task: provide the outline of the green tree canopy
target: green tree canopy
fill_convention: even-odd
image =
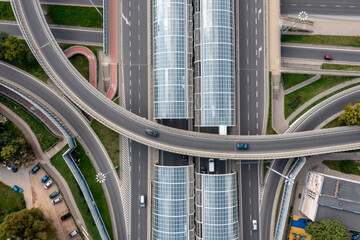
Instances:
[[[0,226],[0,239],[27,239],[48,240],[53,239],[55,231],[50,225],[44,218],[40,210],[35,208],[28,210],[29,209],[24,209],[20,211],[12,213],[6,216],[3,223]]]
[[[1,158],[5,160],[5,161],[12,160],[10,159],[14,158],[15,153],[17,152],[18,148],[16,145],[9,144],[2,148],[1,153]]]
[[[336,220],[325,219],[317,223],[311,223],[304,229],[307,233],[311,234],[312,238],[310,239],[315,240],[346,240],[350,239],[350,233],[346,230],[345,226],[338,221]]]
[[[344,114],[339,117],[339,120],[344,124],[348,126],[355,125],[360,125],[360,102],[357,102],[353,107],[351,104],[347,105],[344,109]]]
[[[16,62],[21,63],[24,58],[25,54],[25,45],[18,39],[15,36],[11,35],[4,41],[4,42],[2,45],[3,56],[5,60],[7,60],[11,62]]]

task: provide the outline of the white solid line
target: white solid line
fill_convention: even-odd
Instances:
[[[327,50],[336,51],[340,51],[345,52],[343,51],[354,52],[360,52],[360,50],[353,49],[349,49],[333,48],[334,47],[330,48],[319,47],[305,46],[296,46],[288,45],[284,45],[281,47],[294,48],[298,48],[315,49]]]

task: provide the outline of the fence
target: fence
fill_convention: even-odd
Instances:
[[[287,217],[290,203],[291,195],[293,187],[293,183],[292,181],[294,180],[306,161],[306,157],[299,157],[297,161],[291,170],[287,177],[292,180],[286,182],[284,189],[283,197],[280,210],[279,217],[276,228],[275,233],[275,240],[282,240],[286,224]]]

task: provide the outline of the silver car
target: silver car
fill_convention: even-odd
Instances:
[[[53,184],[53,181],[51,180],[49,180],[44,186],[45,189],[49,189]]]
[[[62,198],[60,197],[58,198],[57,198],[51,201],[52,204],[54,205],[62,201]]]

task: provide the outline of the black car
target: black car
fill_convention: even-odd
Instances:
[[[206,172],[206,166],[202,165],[200,168],[200,172],[203,174],[207,173]]]
[[[52,199],[59,195],[61,193],[59,192],[61,191],[57,190],[53,192],[49,195],[50,200],[51,199]]]
[[[188,160],[188,156],[184,155],[182,155],[181,159],[184,163],[185,162]]]
[[[11,169],[12,171],[12,172],[16,173],[18,169],[18,168],[14,163]]]
[[[31,171],[32,174],[35,174],[40,168],[39,164],[38,166],[37,164]]]
[[[149,136],[158,137],[159,135],[159,133],[155,131],[150,129],[146,129],[146,134],[151,135]]]
[[[61,216],[61,220],[64,221],[70,217],[71,217],[71,214],[69,213],[64,214],[66,215]]]

